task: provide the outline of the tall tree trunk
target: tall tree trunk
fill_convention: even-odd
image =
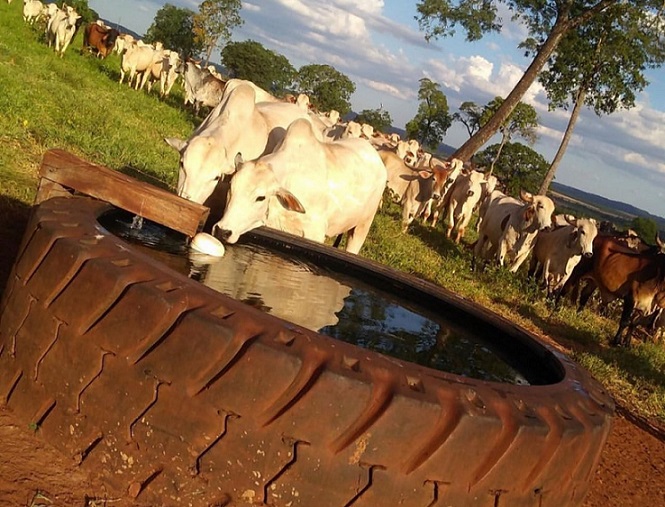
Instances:
[[[207,68],[209,64],[210,60],[211,54],[216,44],[217,43],[211,43],[207,48],[206,52],[206,56],[204,68]]]
[[[492,175],[495,164],[499,157],[509,137],[509,135],[504,129],[504,132],[502,136],[502,139],[496,154],[492,161],[488,174],[488,177]]]
[[[550,56],[554,52],[562,37],[573,24],[560,18],[553,27],[551,32],[522,77],[489,121],[482,127],[454,153],[453,157],[466,161],[470,159],[497,131],[511,113],[535,80]]]
[[[577,121],[587,93],[583,84],[577,91],[574,107],[565,132],[558,150],[539,189],[538,194],[545,196],[566,150],[573,133],[574,127]]]

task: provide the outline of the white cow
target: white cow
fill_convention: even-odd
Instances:
[[[568,224],[549,231],[541,231],[536,238],[531,259],[529,271],[530,275],[536,275],[538,266],[542,268],[542,279],[549,295],[558,293],[570,276],[574,268],[580,261],[582,256],[591,257],[593,253],[593,241],[598,233],[597,225],[593,219],[578,219],[565,215]]]
[[[49,21],[47,27],[49,31],[47,35],[48,39],[49,47],[53,44],[55,48],[55,52],[62,58],[76,31],[76,23],[81,17],[71,7],[67,6],[65,10],[58,10]]]
[[[224,176],[235,172],[236,157],[239,153],[244,160],[253,160],[264,154],[270,153],[282,139],[287,127],[298,118],[309,118],[307,113],[294,104],[283,102],[262,102],[256,105],[254,88],[245,84],[241,84],[227,94],[187,141],[171,138],[165,139],[168,144],[179,151],[181,155],[178,188],[178,195],[202,204],[211,196],[219,180]]]
[[[243,163],[231,179],[230,197],[223,217],[212,230],[221,238],[234,244],[243,233],[263,225],[320,242],[344,233],[348,234],[346,250],[352,253],[358,253],[366,238],[385,188],[386,170],[376,151],[365,139],[353,139],[325,142],[318,139],[310,122],[301,118],[290,125],[283,140],[275,151],[252,162]]]
[[[185,91],[184,104],[193,104],[195,112],[198,112],[201,106],[214,108],[222,102],[226,83],[212,75],[207,69],[202,69],[193,61],[186,61],[184,65],[184,70],[183,74]]]
[[[551,227],[553,211],[555,207],[553,201],[545,196],[535,196],[523,190],[520,194],[522,201],[508,196],[496,190],[489,197],[490,201],[485,212],[479,233],[478,240],[475,245],[472,263],[475,267],[476,258],[490,259],[495,258],[501,267],[508,258],[510,264],[508,269],[512,272],[516,272],[529,255],[538,232]]]
[[[150,75],[150,70],[153,65],[164,58],[164,50],[157,50],[150,46],[140,45],[136,43],[131,43],[122,56],[120,78],[119,82],[121,85],[127,72],[130,76],[128,81],[130,88],[136,77],[135,88],[137,90],[145,85]],[[143,76],[139,79],[139,75]]]
[[[409,183],[419,176],[418,171],[414,169],[406,164],[402,158],[394,151],[387,149],[381,149],[377,151],[383,162],[387,171],[387,187],[391,193],[394,202],[400,203],[408,187]]]
[[[444,202],[447,225],[446,236],[450,238],[453,230],[456,230],[455,243],[459,243],[464,234],[472,215],[473,211],[483,195],[483,189],[487,184],[483,173],[474,170],[467,174],[463,174],[456,179]]]
[[[24,21],[32,25],[44,13],[45,9],[44,5],[41,1],[37,0],[24,0],[23,13],[23,17]]]
[[[122,55],[130,46],[136,42],[134,37],[132,35],[123,33],[118,36],[115,41],[114,50],[118,55]]]

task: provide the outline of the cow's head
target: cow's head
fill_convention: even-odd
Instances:
[[[593,242],[598,233],[597,225],[593,219],[576,219],[570,215],[565,215],[566,220],[572,228],[567,244],[568,248],[586,257],[591,257],[593,254]]]
[[[527,225],[534,225],[537,230],[546,230],[551,228],[552,224],[552,216],[554,212],[555,206],[552,200],[546,196],[538,195],[535,196],[527,191],[521,190],[520,197],[527,205],[524,211],[524,220]]]
[[[290,211],[305,213],[305,209],[297,198],[290,192],[281,186],[276,177],[270,163],[250,161],[239,165],[238,171],[232,176],[226,208],[223,217],[213,228],[213,234],[229,243],[236,243],[242,234],[265,224],[271,206],[281,206]]]
[[[430,165],[434,178],[432,193],[432,198],[436,200],[442,199],[446,194],[462,171],[463,165],[462,161],[457,159],[453,159],[450,161],[443,162],[443,165],[437,164],[432,164],[430,159]]]
[[[198,203],[203,204],[210,195],[214,192],[215,188],[224,175],[229,175],[234,172],[237,162],[237,153],[231,154],[213,138],[209,136],[196,136],[188,141],[172,138],[165,138],[166,142],[180,153],[179,173],[177,191],[179,196]]]

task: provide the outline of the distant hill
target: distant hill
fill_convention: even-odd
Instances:
[[[558,207],[563,207],[571,209],[580,209],[582,214],[593,217],[597,217],[603,220],[609,220],[621,227],[627,227],[635,217],[642,217],[650,219],[656,223],[659,230],[665,231],[665,218],[653,214],[629,204],[613,200],[574,188],[557,182],[553,182],[550,191],[551,195]]]

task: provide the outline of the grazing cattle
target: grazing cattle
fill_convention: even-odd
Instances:
[[[120,78],[119,82],[121,85],[124,80],[125,75],[129,72],[129,78],[128,83],[130,88],[136,77],[135,89],[142,88],[149,77],[150,72],[148,72],[155,63],[160,61],[164,56],[164,50],[155,50],[152,46],[139,45],[134,43],[127,48],[122,56]],[[139,74],[143,76],[139,80]]]
[[[119,31],[115,29],[103,27],[97,23],[90,23],[85,28],[82,48],[81,52],[88,50],[94,53],[102,59],[109,55],[115,46],[116,40],[119,35]]]
[[[200,69],[193,61],[189,60],[185,62],[183,74],[184,78],[185,96],[184,100],[185,104],[193,104],[195,112],[199,112],[201,106],[214,108],[221,102],[223,97],[226,83],[212,75],[207,69]]]
[[[310,122],[300,118],[289,126],[283,140],[274,152],[261,157],[257,161],[243,163],[232,177],[228,203],[224,215],[214,229],[221,238],[234,244],[243,233],[263,225],[321,242],[327,237],[335,237],[346,232],[348,236],[346,250],[352,253],[358,253],[369,231],[385,187],[386,170],[376,150],[364,139],[347,139],[329,143],[318,139]]]
[[[235,171],[236,157],[239,153],[246,160],[253,160],[264,154],[270,153],[282,139],[287,127],[297,118],[309,118],[308,114],[294,104],[283,102],[263,102],[256,104],[254,88],[245,84],[240,84],[226,95],[220,104],[214,108],[188,141],[170,138],[165,141],[180,152],[180,173],[178,185],[178,195],[202,204],[211,195],[222,176],[231,174]]]
[[[147,80],[142,80],[142,86],[145,81],[149,93],[154,83],[160,81],[160,96],[163,97],[169,94],[171,89],[174,84],[177,77],[177,71],[180,61],[178,53],[170,50],[162,50],[162,57],[153,63],[145,72],[144,76],[147,75]]]
[[[478,239],[475,245],[472,263],[475,267],[476,258],[490,259],[495,258],[500,266],[504,265],[506,258],[510,261],[509,271],[516,272],[529,255],[538,231],[551,228],[553,211],[555,207],[553,201],[545,196],[535,196],[523,190],[520,194],[522,201],[508,196],[496,190],[489,197],[490,201],[485,212],[481,226]]]
[[[53,44],[56,52],[62,58],[77,29],[77,23],[81,16],[76,13],[71,7],[67,6],[66,10],[58,10],[50,20],[47,27],[49,31],[47,35],[48,39],[49,47]]]
[[[447,224],[446,235],[450,239],[453,230],[456,230],[455,239],[455,243],[459,243],[464,234],[476,206],[479,202],[483,194],[484,188],[487,184],[483,173],[476,171],[472,171],[467,174],[463,174],[456,179],[446,198],[442,201],[445,207],[445,212]],[[433,222],[434,227],[437,222]]]
[[[37,20],[38,20],[45,10],[44,4],[38,0],[24,0],[23,13],[23,17],[24,21],[32,25]]]
[[[453,159],[451,161],[438,163],[430,166],[429,170],[419,169],[416,178],[409,182],[402,200],[402,232],[406,232],[413,219],[422,215],[426,224],[431,210],[432,203],[443,199],[461,171],[463,164],[461,160]]]
[[[558,227],[550,231],[541,231],[536,238],[530,263],[529,274],[533,276],[537,275],[539,266],[542,271],[542,280],[547,290],[548,296],[557,295],[582,257],[591,257],[593,253],[593,242],[598,233],[595,221],[588,219],[578,219],[565,215],[566,225]]]
[[[609,236],[597,235],[593,245],[593,256],[589,259],[583,259],[576,267],[562,290],[562,294],[583,279],[590,281],[580,297],[580,309],[584,306],[593,291],[598,288],[604,301],[618,298],[623,300],[623,308],[618,329],[612,341],[613,346],[630,346],[632,335],[639,318],[653,313],[654,309],[665,307],[665,244],[657,238],[658,248],[642,252],[633,251],[616,238]]]

